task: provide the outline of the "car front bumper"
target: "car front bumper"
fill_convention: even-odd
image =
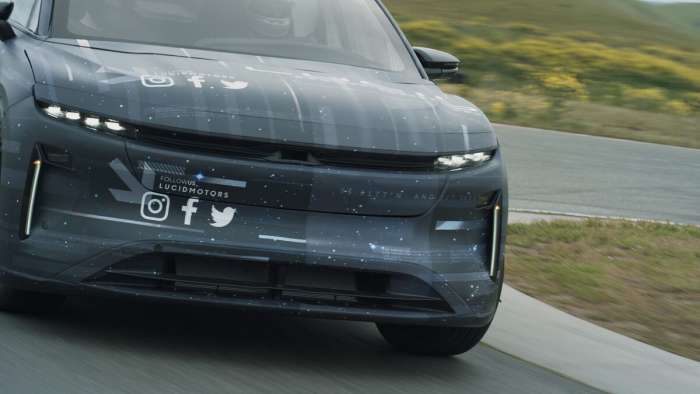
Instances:
[[[111,294],[269,310],[308,316],[409,324],[453,326],[485,326],[495,314],[503,281],[505,231],[494,231],[494,223],[507,223],[507,191],[504,168],[500,154],[482,168],[452,172],[423,214],[409,216],[339,213],[217,201],[178,194],[167,195],[168,217],[155,217],[145,204],[144,194],[159,192],[144,188],[133,161],[133,151],[159,162],[178,163],[207,160],[205,155],[124,140],[42,117],[30,99],[12,108],[3,145],[1,209],[4,245],[0,246],[0,269],[5,280],[12,280],[15,285],[41,291]],[[214,227],[212,209],[234,208],[236,217],[224,228]],[[27,220],[28,202],[37,159],[44,162],[36,191],[32,217]],[[313,172],[345,176],[357,169],[309,168]],[[368,203],[383,198],[397,198],[395,193],[366,193]],[[373,169],[372,176],[379,179],[397,175]],[[198,209],[185,221],[187,207]],[[339,195],[348,188],[339,185]],[[416,178],[405,172],[405,180]],[[494,218],[495,206],[502,208]],[[169,171],[167,166],[156,171]]]

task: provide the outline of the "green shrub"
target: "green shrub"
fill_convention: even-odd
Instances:
[[[455,26],[439,20],[416,20],[404,24],[403,28],[411,40],[417,44],[431,46],[452,52],[463,61],[462,68],[468,76],[465,81],[471,85],[524,92],[534,86],[556,104],[563,100],[590,101],[647,110],[672,112],[683,115],[693,115],[699,108],[697,93],[700,89],[700,68],[682,60],[697,56],[690,52],[656,43],[639,48],[615,47],[596,41],[597,34],[580,32],[563,35],[550,34],[542,27],[529,23],[514,22],[486,25],[484,20],[477,24],[464,22]],[[510,35],[499,34],[500,30],[507,30]]]

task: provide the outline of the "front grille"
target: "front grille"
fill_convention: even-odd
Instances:
[[[253,298],[257,300],[274,300],[351,308],[366,308],[378,310],[435,313],[449,313],[453,310],[429,285],[417,278],[402,274],[349,270],[290,263],[262,261],[251,258],[230,259],[170,254],[153,253],[132,258],[114,265],[87,280],[90,284],[222,297],[230,297],[238,299]]]
[[[400,169],[412,171],[434,171],[436,156],[414,155],[405,155],[389,153],[376,153],[287,144],[230,138],[209,134],[178,131],[147,127],[137,127],[134,137],[143,141],[172,147],[209,153],[219,153],[244,158],[310,165],[322,165],[356,167],[375,169]]]

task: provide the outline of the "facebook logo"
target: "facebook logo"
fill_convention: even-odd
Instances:
[[[189,198],[186,205],[182,207],[182,211],[185,213],[185,217],[184,224],[188,226],[192,225],[191,224],[192,216],[197,213],[198,210],[197,205],[199,203],[199,199],[197,198]]]

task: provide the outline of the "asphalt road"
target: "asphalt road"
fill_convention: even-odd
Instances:
[[[371,324],[308,320],[286,317],[239,313],[226,310],[103,301],[83,299],[71,301],[61,313],[42,317],[0,314],[0,394],[11,393],[136,393],[354,393],[358,392],[407,393],[565,393],[596,392],[591,388],[483,345],[466,355],[445,359],[415,357],[392,352]],[[700,181],[700,155],[697,151],[574,135],[497,126],[510,168],[511,196],[514,208],[550,210],[600,215],[629,216],[700,224]]]
[[[402,393],[590,393],[594,390],[549,371],[483,346],[464,356],[453,358],[422,358],[395,353],[384,343],[372,324],[311,320],[180,306],[126,303],[84,299],[72,301],[62,313],[40,317],[29,317],[0,314],[0,393],[62,394],[159,393]]]
[[[700,224],[700,150],[691,149],[547,131],[510,126],[498,125],[496,129],[503,147],[508,168],[512,208],[553,211],[605,216],[618,216],[693,224]]]

